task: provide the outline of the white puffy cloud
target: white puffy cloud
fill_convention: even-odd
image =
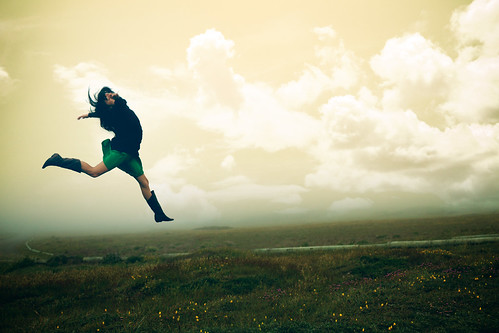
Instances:
[[[459,43],[457,50],[459,54],[456,60],[457,74],[448,100],[445,105],[446,110],[454,116],[457,122],[478,123],[496,123],[499,119],[499,1],[476,0],[468,6],[454,13],[451,20],[452,29]]]
[[[446,123],[446,117],[441,108],[447,97],[454,77],[454,65],[452,59],[430,41],[417,33],[398,38],[388,40],[382,51],[371,59],[370,63],[373,70],[383,80],[384,90],[382,102],[385,110],[412,110],[423,120],[432,125],[444,127]]]
[[[451,20],[451,27],[458,42],[456,49],[458,56],[454,60],[431,41],[416,33],[388,40],[382,51],[371,59],[370,64],[374,72],[382,79],[383,89],[382,103],[385,110],[412,110],[419,118],[432,126],[436,126],[442,129],[462,123],[496,123],[499,117],[499,1],[484,1],[478,0],[454,13]]]
[[[444,75],[452,65],[452,60],[440,50],[430,41],[417,33],[398,38],[393,38],[388,40],[380,54],[375,56],[371,60],[371,66],[376,73],[390,84],[399,84],[407,81],[412,82],[430,85]]]
[[[259,148],[272,152],[291,147],[303,148],[315,140],[318,124],[317,120],[303,113],[295,111],[290,111],[283,107],[266,87],[250,84],[246,84],[242,90],[244,101],[239,110],[235,112],[230,109],[217,107],[210,109],[205,109],[203,114],[197,117],[197,122],[203,129],[223,134],[227,140],[228,146],[235,149],[250,148]]]
[[[496,57],[499,52],[499,1],[495,0],[475,0],[468,6],[453,13],[451,20],[451,25],[460,44],[459,47],[465,49],[469,52],[469,48],[474,49],[480,54],[486,56],[491,56]]]
[[[301,76],[298,80],[291,81],[284,84],[277,90],[277,95],[283,104],[289,107],[298,109],[306,105],[315,101],[320,95],[326,91],[332,91],[334,87],[331,77],[325,74],[322,70],[315,66],[307,65],[307,68],[303,72]]]
[[[317,59],[318,57],[320,67],[330,76],[332,89],[342,88],[347,90],[355,86],[360,80],[362,75],[361,71],[362,59],[356,56],[355,53],[346,48],[343,39],[337,37],[336,33],[329,25],[328,27],[316,28],[313,30],[317,35],[322,44],[315,45],[315,52]]]
[[[276,96],[275,90],[268,85],[248,82],[233,72],[227,61],[233,54],[233,42],[228,40],[219,32],[215,30],[209,30],[191,39],[191,43],[188,49],[188,59],[189,67],[194,71],[195,77],[199,80],[200,90],[197,96],[197,105],[189,115],[204,129],[221,133],[228,139],[229,146],[237,148],[261,148],[268,151],[275,151],[291,147],[304,147],[314,140],[318,121],[304,113],[288,109]]]
[[[305,147],[315,140],[318,123],[316,119],[302,112],[288,110],[275,98],[274,91],[264,86],[258,85],[246,84],[243,89],[244,103],[239,111],[234,117],[228,127],[224,128],[224,134],[229,138],[234,141],[230,144],[240,147],[252,147],[261,148],[271,152],[291,147],[297,147],[301,148]]]
[[[241,101],[241,97],[238,87],[238,83],[232,69],[228,64],[228,60],[233,57],[234,53],[233,47],[234,42],[225,38],[222,33],[214,29],[209,29],[204,33],[191,38],[190,44],[187,50],[187,58],[188,66],[194,73],[196,79],[198,79],[202,101],[209,104],[214,103],[218,103],[231,108],[237,108]]]
[[[470,62],[460,63],[455,80],[444,107],[456,120],[456,122],[477,123],[496,123],[499,119],[499,56],[494,58],[480,58]]]
[[[378,109],[354,96],[334,97],[321,110],[323,127],[319,144],[310,151],[320,163],[315,172],[308,174],[305,179],[307,187],[325,187],[339,193],[377,193],[394,192],[425,193],[436,195],[449,204],[475,196],[479,197],[489,192],[494,185],[487,184],[492,173],[499,170],[499,162],[496,152],[499,147],[499,125],[462,124],[443,130],[433,127],[421,121],[410,111],[390,111]]]

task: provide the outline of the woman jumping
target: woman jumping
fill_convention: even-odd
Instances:
[[[109,87],[105,87],[93,98],[88,94],[89,102],[94,109],[90,113],[79,116],[77,120],[89,118],[99,118],[101,127],[108,131],[114,132],[115,136],[112,140],[107,139],[102,142],[103,161],[93,167],[87,163],[78,159],[72,158],[64,158],[56,153],[46,160],[42,168],[49,166],[56,166],[72,170],[79,173],[83,172],[92,177],[97,177],[117,167],[135,178],[138,182],[143,196],[154,213],[155,222],[172,221],[174,220],[165,215],[158,201],[154,192],[150,190],[149,182],[144,173],[139,155],[139,151],[142,138],[142,128],[139,120],[135,113],[128,107],[126,101],[115,93]]]

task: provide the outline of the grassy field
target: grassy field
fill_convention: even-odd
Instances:
[[[375,248],[278,254],[254,253],[251,248],[371,243],[399,240],[440,239],[465,235],[498,233],[497,215],[459,217],[443,219],[343,223],[303,226],[247,229],[200,230],[150,235],[122,235],[95,237],[52,237],[32,240],[31,247],[57,254],[44,264],[37,263],[34,256],[0,264],[0,330],[9,332],[316,332],[499,332],[498,243],[403,249]],[[104,261],[90,264],[80,260],[87,255],[104,255]],[[187,256],[167,258],[160,253],[191,252]],[[119,256],[128,256],[123,262]]]
[[[71,237],[49,237],[33,239],[30,244],[33,248],[56,254],[87,256],[101,256],[111,253],[127,256],[154,256],[167,253],[181,253],[218,248],[229,248],[239,250],[250,250],[259,248],[359,244],[374,244],[395,241],[441,239],[448,239],[457,236],[487,234],[499,234],[499,214],[492,215],[473,215],[454,217],[423,219],[413,219],[378,221],[362,221],[283,226],[235,228],[208,228],[200,230],[170,231],[166,228],[154,233]],[[32,253],[19,251],[21,255],[32,255]],[[26,250],[23,242],[19,249]]]

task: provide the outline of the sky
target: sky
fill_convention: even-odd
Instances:
[[[499,0],[422,0],[200,1],[71,1],[63,0],[29,1],[3,0],[0,5],[0,127],[2,162],[0,166],[0,230],[34,232],[76,231],[81,232],[185,229],[216,225],[245,226],[463,214],[498,211],[499,191]],[[114,135],[102,129],[96,119],[76,119],[89,111],[87,91],[94,93],[106,84],[120,94],[140,119],[144,132],[140,154],[146,174],[168,216],[175,218],[174,224],[156,224],[135,180],[117,169],[95,179],[54,167],[41,170],[41,165],[54,151],[95,165],[102,160],[100,142]]]

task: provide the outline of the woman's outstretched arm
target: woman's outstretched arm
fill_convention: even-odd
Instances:
[[[78,120],[82,119],[91,118],[99,118],[99,117],[95,112],[91,112],[86,114],[81,115],[77,118]]]

